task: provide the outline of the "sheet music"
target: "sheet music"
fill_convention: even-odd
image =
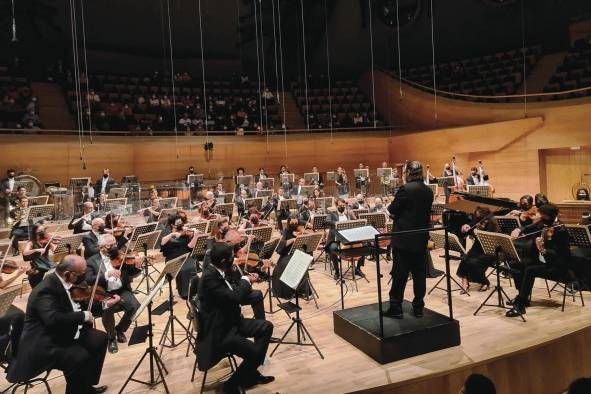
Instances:
[[[380,233],[372,226],[365,226],[339,231],[339,233],[348,243],[374,240],[376,235]]]
[[[309,266],[313,259],[313,256],[307,254],[297,249],[293,254],[290,260],[282,274],[280,280],[285,284],[294,290],[296,290],[301,282],[305,274],[307,273]]]

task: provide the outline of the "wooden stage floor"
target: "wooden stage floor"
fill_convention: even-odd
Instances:
[[[332,312],[340,307],[339,288],[325,269],[321,260],[311,274],[311,278],[320,295],[318,302],[320,308],[316,309],[312,301],[303,303],[305,323],[325,356],[323,361],[312,347],[299,347],[283,344],[262,370],[263,374],[275,375],[275,383],[253,389],[252,393],[340,393],[373,388],[393,383],[429,376],[442,375],[449,371],[507,355],[529,347],[538,345],[588,326],[591,321],[591,307],[581,307],[579,299],[575,304],[568,297],[565,312],[560,311],[561,294],[556,293],[549,301],[543,281],[538,280],[535,285],[532,307],[527,310],[527,323],[504,317],[501,309],[486,308],[477,316],[471,315],[487,294],[473,289],[470,296],[453,293],[455,317],[460,321],[462,342],[460,346],[384,365],[377,363],[334,333]],[[173,394],[198,393],[202,375],[198,372],[194,383],[189,382],[195,356],[185,357],[186,343],[175,349],[164,349],[163,360],[170,372],[166,379]],[[116,393],[145,349],[145,345],[140,344],[129,347],[123,344],[117,354],[107,356],[101,383],[109,385],[109,393]],[[376,302],[375,263],[368,261],[364,270],[371,282],[359,281],[359,292],[351,291],[351,281],[345,297],[345,308]],[[426,298],[426,305],[433,310],[447,314],[446,292],[437,290]],[[268,317],[275,325],[274,336],[281,336],[291,322],[283,311]],[[223,366],[209,373],[207,390],[221,390],[218,382],[229,369]],[[150,390],[133,382],[124,392],[133,393],[164,392],[162,385]],[[61,374],[52,373],[51,386],[55,393],[63,393],[65,384]],[[156,335],[158,340],[166,322],[166,314],[155,318]],[[176,314],[182,321],[186,321],[186,308],[184,302],[178,302],[175,308]],[[504,279],[503,284],[510,296],[515,295],[515,289]],[[383,291],[386,300],[389,287],[387,283],[389,276],[385,276]],[[32,394],[45,392],[40,385],[28,391]],[[433,252],[437,268],[443,268],[443,262]],[[27,296],[17,300],[17,306],[24,308]],[[412,298],[412,285],[407,287],[406,298]],[[382,262],[382,272],[389,272],[390,265]],[[166,299],[166,290],[158,299],[156,306]],[[139,377],[147,377],[147,363],[144,363],[143,372]],[[0,389],[7,387],[3,375],[0,379]],[[251,315],[250,307],[243,307],[245,315]],[[428,279],[428,290],[437,279]],[[452,270],[454,274],[458,264],[452,261]]]

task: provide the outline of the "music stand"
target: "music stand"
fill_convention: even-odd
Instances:
[[[507,216],[495,216],[494,218],[498,224],[502,234],[510,234],[514,230],[521,227],[520,221],[518,217],[509,215]]]
[[[189,338],[190,334],[187,328],[174,314],[174,304],[175,304],[172,286],[172,281],[177,275],[180,270],[191,254],[187,253],[169,261],[165,265],[155,283],[157,283],[164,278],[168,283],[169,295],[167,308],[169,312],[168,320],[159,343],[161,345],[160,356],[164,347],[173,348],[181,344]],[[181,327],[185,334],[185,337],[179,342],[175,342],[175,330],[174,325],[175,321]],[[167,345],[167,340],[171,342]]]
[[[314,182],[319,182],[319,173],[317,172],[312,172],[310,173],[304,173],[304,178],[306,183],[310,184]]]
[[[232,193],[227,193],[225,194],[224,195],[224,204],[232,204],[234,203],[235,195]]]
[[[127,175],[122,178],[122,183],[126,183],[131,184],[138,183],[138,179],[137,176],[133,175]]]
[[[169,215],[176,215],[176,213],[180,210],[176,208],[164,208],[166,209],[162,209],[159,215],[157,222],[166,225],[166,221],[168,220]]]
[[[356,216],[354,217],[360,218],[360,215],[364,214],[368,214],[369,213],[369,209],[365,208],[360,208],[356,209],[352,209],[351,212]]]
[[[214,208],[214,213],[231,218],[233,214],[234,204],[232,203],[227,203],[223,204],[217,204]],[[233,193],[232,196],[234,196]]]
[[[291,301],[279,306],[288,313],[295,311],[296,316],[291,318],[293,321],[270,354],[271,358],[280,345],[284,344],[289,344],[301,346],[313,346],[316,350],[322,359],[324,359],[323,355],[305,326],[300,316],[301,307],[299,305],[299,295],[298,289],[308,270],[313,257],[299,250],[295,250],[280,278],[282,282],[293,290],[295,294],[295,306]],[[285,341],[285,339],[294,326],[296,327],[297,340],[294,342]],[[306,335],[309,339],[311,343],[306,343]]]
[[[448,232],[448,252],[454,251],[459,253],[461,257],[450,256],[450,259],[461,260],[462,256],[466,255],[466,251],[456,234]],[[430,238],[434,244],[434,249],[446,249],[445,230],[441,230],[437,231],[429,231]],[[439,284],[445,279],[447,279],[448,272],[446,270],[444,274],[430,290],[428,293],[429,295],[436,289],[442,290],[447,292],[447,288],[439,287]],[[471,295],[466,290],[453,276],[449,275],[449,279],[455,283],[460,288],[451,290],[452,291],[461,291],[469,296]]]
[[[17,295],[21,294],[22,289],[23,285],[16,285],[0,291],[0,317],[4,316],[7,312],[10,307],[13,303]]]
[[[260,178],[259,181],[260,182],[263,184],[263,188],[265,189],[269,189],[273,190],[274,188],[274,178]]]
[[[26,215],[20,221],[29,221],[31,218],[35,222],[37,222],[39,218],[44,219],[50,218],[53,216],[54,208],[54,204],[47,204],[43,205],[39,205],[33,206],[28,208]]]
[[[130,381],[133,381],[153,388],[161,383],[163,384],[166,393],[170,394],[165,379],[164,374],[169,374],[153,342],[152,303],[154,298],[164,285],[167,278],[160,276],[158,281],[150,292],[149,283],[147,289],[147,296],[141,304],[131,320],[136,321],[144,310],[148,309],[148,326],[136,327],[130,339],[129,345],[141,342],[144,342],[147,336],[149,342],[148,346],[122,387],[118,393],[121,394]],[[149,356],[150,374],[150,381],[142,381],[133,377],[146,357]],[[183,264],[171,264],[170,270],[176,267],[176,271],[166,271],[175,277]],[[147,274],[148,268],[147,252],[144,261],[144,269]],[[182,263],[188,254],[178,257]],[[158,377],[155,376],[154,364],[158,371]],[[144,241],[144,250],[147,250],[146,244]]]
[[[394,189],[394,188],[398,187],[399,183],[399,178],[391,178],[389,184],[390,189]]]
[[[308,197],[314,196],[313,195],[314,191],[316,188],[316,186],[314,185],[308,185],[306,186],[302,186],[302,188],[301,192]]]
[[[456,185],[455,178],[452,176],[448,176],[450,177],[441,177],[437,178],[437,185],[440,187],[446,188],[447,187],[452,187]]]
[[[496,283],[494,288],[474,313],[475,316],[485,306],[507,309],[505,302],[511,300],[502,287],[500,283],[500,266],[501,252],[507,258],[512,258],[519,263],[520,259],[510,236],[505,234],[475,230],[475,235],[482,246],[483,250],[486,255],[495,257]],[[495,293],[498,298],[498,304],[487,304],[488,301]],[[518,313],[524,323],[526,321],[523,315]]]
[[[297,210],[297,200],[295,199],[285,199],[280,201],[280,209],[295,210]]]
[[[490,197],[490,190],[489,186],[483,185],[467,185],[467,193],[477,195],[481,197]]]
[[[133,245],[134,246],[127,249],[133,252],[144,252],[144,264],[145,268],[142,274],[142,278],[136,287],[135,292],[140,293],[144,291],[138,290],[140,286],[145,279],[148,291],[146,295],[150,292],[150,281],[155,282],[151,276],[154,271],[159,272],[152,266],[153,270],[151,273],[148,271],[148,267],[152,265],[148,263],[148,250],[154,249],[159,239],[161,234],[161,230],[157,230],[139,235],[136,241]]]
[[[190,187],[193,187],[198,186],[203,183],[204,175],[202,174],[192,174],[187,176],[187,182]]]
[[[195,223],[190,223],[185,226],[188,228],[193,229],[200,233],[204,233],[204,234],[208,232],[209,222],[210,221],[203,221]]]
[[[443,212],[445,208],[445,204],[439,203],[433,203],[431,207],[431,216],[439,216],[443,215]]]
[[[49,196],[50,195],[41,195],[43,196],[28,197],[29,205],[29,206],[46,205],[48,204]]]
[[[584,225],[565,225],[568,232],[570,240],[570,245],[579,247],[584,248],[591,248],[591,235],[588,226]]]
[[[254,205],[257,209],[259,212],[262,208],[263,202],[263,198],[248,198],[244,199],[244,205],[245,211],[249,208],[247,207]]]
[[[271,259],[274,252],[278,245],[280,238],[275,238],[264,243],[264,244],[259,253],[260,260],[266,260]],[[272,286],[271,268],[270,266],[267,268],[268,272],[268,278],[267,280],[268,288],[262,298],[269,296],[269,310],[267,313],[275,314],[278,311],[273,311]]]
[[[109,192],[108,197],[110,199],[124,198],[126,197],[127,189],[126,187],[112,187]]]
[[[334,171],[330,171],[326,173],[328,182],[329,181],[335,181],[336,177],[336,172]]]
[[[290,250],[290,254],[295,252],[297,250],[301,250],[311,255],[316,251],[319,245],[323,235],[322,233],[312,233],[310,234],[305,234],[297,236]]]
[[[237,176],[236,178],[236,181],[237,185],[249,186],[250,185],[253,183],[253,176],[251,175],[245,175],[241,176]]]
[[[114,198],[110,199],[105,200],[105,210],[107,211],[111,211],[117,208],[118,207],[127,205],[127,198]]]
[[[271,238],[273,227],[271,226],[261,226],[261,227],[246,229],[245,232],[248,235],[254,235],[255,240],[263,242],[268,242]]]
[[[177,206],[178,197],[168,197],[164,198],[160,198],[160,206],[164,209],[169,209],[176,208]]]
[[[73,178],[69,178],[69,188],[72,189],[80,189],[83,187],[90,185],[91,178],[89,177],[77,177]]]
[[[324,230],[328,227],[326,222],[328,215],[324,214],[315,214],[312,219],[312,229],[315,231],[320,230]]]
[[[369,178],[369,170],[367,169],[354,169],[353,172],[354,172],[354,176],[355,178],[359,178],[363,177],[367,179],[366,180]]]
[[[194,247],[191,253],[191,257],[195,257],[198,260],[204,256],[205,256],[207,250],[208,242],[210,238],[208,234],[199,234]]]
[[[82,242],[83,237],[88,233],[86,232],[84,233],[75,234],[62,237],[53,252],[54,255],[62,254],[64,253],[71,254],[79,248]]]
[[[287,173],[289,174],[280,174],[280,180],[282,184],[287,183],[294,183],[295,178],[295,174],[291,173]]]
[[[258,198],[267,198],[272,196],[273,194],[273,190],[269,189],[264,189],[262,190],[256,190],[255,197]]]
[[[359,219],[363,219],[367,220],[367,223],[377,229],[385,229],[386,225],[387,217],[385,213],[360,213],[359,215]]]
[[[437,197],[438,193],[438,185],[434,183],[430,183],[425,185],[427,186],[432,190],[434,198]]]
[[[133,249],[133,245],[137,240],[140,235],[148,233],[155,231],[158,225],[158,223],[156,222],[152,222],[147,224],[135,226],[130,239],[129,241],[130,243],[130,248]]]
[[[376,173],[378,178],[386,178],[390,179],[392,176],[393,169],[388,167],[383,167],[385,168],[378,168],[376,169]]]

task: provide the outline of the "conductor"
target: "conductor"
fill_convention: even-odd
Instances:
[[[412,303],[414,316],[423,317],[424,300],[426,285],[426,264],[428,233],[424,233],[408,234],[393,236],[392,241],[393,254],[395,263],[392,270],[392,286],[389,293],[390,307],[382,314],[387,317],[402,319],[403,315],[402,303],[409,272],[412,272],[413,282],[414,299]],[[407,183],[399,188],[392,203],[388,207],[388,212],[394,217],[393,232],[423,229],[430,227],[430,213],[434,196],[430,188],[423,183],[423,168],[421,163],[417,161],[412,161],[407,164],[406,171],[406,179]]]

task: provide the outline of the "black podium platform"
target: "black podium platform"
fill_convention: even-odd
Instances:
[[[404,319],[384,318],[384,338],[380,338],[379,332],[378,303],[341,310],[334,312],[334,332],[378,362],[383,364],[438,350],[460,345],[460,329],[458,320],[450,320],[448,316],[443,315],[425,308],[423,318],[415,318],[412,313],[412,305],[406,300],[403,305]],[[388,303],[382,303],[383,309],[388,310]]]

